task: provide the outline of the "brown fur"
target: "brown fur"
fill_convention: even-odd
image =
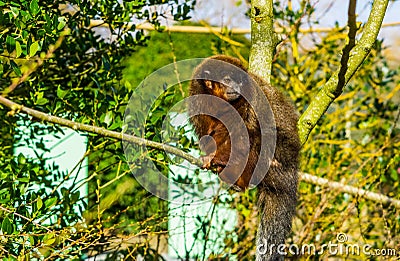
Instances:
[[[223,61],[236,66],[247,73],[262,89],[271,107],[274,117],[276,126],[276,146],[274,155],[267,173],[258,185],[259,197],[259,205],[261,217],[257,246],[261,244],[276,245],[284,243],[285,238],[290,230],[297,200],[298,170],[299,151],[301,147],[297,130],[297,124],[298,116],[292,103],[279,91],[254,74],[249,73],[238,59],[222,55],[218,55],[208,58],[196,68],[190,88],[190,95],[207,94],[216,96],[230,103],[244,121],[249,137],[250,146],[248,156],[240,152],[231,166],[227,166],[231,151],[231,135],[242,135],[241,133],[229,132],[222,122],[213,117],[206,115],[197,115],[192,117],[191,121],[194,126],[196,134],[200,137],[208,135],[214,139],[216,147],[207,151],[208,142],[202,145],[207,155],[203,157],[203,168],[210,168],[215,167],[221,179],[243,190],[248,187],[260,153],[261,135],[260,125],[254,112],[247,101],[242,97],[231,101],[226,93],[227,87],[216,81],[194,79],[206,71],[215,77],[211,79],[222,79],[227,72],[223,66],[216,67],[212,60]],[[190,104],[189,111],[196,106],[212,107],[223,120],[225,124],[236,124],[228,122],[231,116],[228,108],[217,106],[212,102],[204,101],[205,104]],[[259,255],[256,260],[279,260],[283,258],[277,252],[268,252],[264,255]],[[243,92],[250,92],[250,101],[253,97],[251,80],[242,79],[244,83]],[[234,162],[241,162],[249,156],[243,172],[238,171]],[[233,146],[240,151],[243,149],[244,143],[239,142]],[[220,174],[226,168],[225,175]]]

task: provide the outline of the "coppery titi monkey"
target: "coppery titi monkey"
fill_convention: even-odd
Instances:
[[[250,104],[257,98],[253,88],[260,88],[268,101],[275,122],[276,140],[275,150],[273,156],[269,161],[269,167],[265,169],[262,179],[258,181],[258,203],[260,214],[260,224],[258,232],[257,248],[266,247],[265,253],[257,256],[257,260],[280,260],[284,258],[276,251],[278,244],[284,244],[285,239],[291,228],[291,223],[295,210],[297,200],[298,170],[299,153],[301,146],[297,130],[298,115],[294,106],[280,91],[271,86],[258,76],[248,72],[239,59],[223,55],[216,55],[203,61],[194,71],[190,87],[190,95],[206,94],[215,96],[229,103],[241,117],[246,127],[249,147],[246,153],[241,153],[243,136],[234,129],[230,133],[225,125],[233,118],[229,115],[232,110],[229,106],[223,106],[217,105],[207,99],[202,99],[200,104],[196,102],[189,103],[189,112],[199,106],[211,108],[217,113],[213,116],[203,114],[192,116],[191,121],[199,138],[206,136],[204,140],[200,139],[200,147],[206,154],[202,159],[204,168],[217,170],[221,179],[241,190],[248,188],[261,151],[261,131],[259,119]],[[243,171],[238,172],[235,163],[248,159]],[[239,151],[229,167],[228,162],[232,148]],[[225,66],[223,62],[236,66],[242,73],[235,72]],[[233,135],[240,136],[236,144],[231,144]],[[271,245],[275,245],[275,249],[268,249]],[[245,99],[242,94],[247,94]]]

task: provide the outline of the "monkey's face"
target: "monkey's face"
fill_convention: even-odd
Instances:
[[[204,80],[204,84],[211,94],[216,96],[229,102],[235,101],[241,97],[241,91],[243,87],[243,82],[239,79],[235,79],[231,76],[229,75],[225,75],[218,81],[208,80]]]
[[[250,76],[239,60],[227,58],[227,56],[218,56],[206,60],[196,68],[193,76],[192,87],[191,85],[192,94],[208,94],[216,96],[229,102],[235,102],[244,99],[244,96],[248,100],[252,93],[252,88],[253,84]]]

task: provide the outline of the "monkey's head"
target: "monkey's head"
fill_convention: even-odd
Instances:
[[[198,66],[194,73],[190,91],[190,95],[201,94],[207,94],[214,95],[229,102],[234,102],[240,99],[245,90],[249,85],[250,80],[246,70],[240,61],[241,60],[228,56],[219,55],[211,57]]]

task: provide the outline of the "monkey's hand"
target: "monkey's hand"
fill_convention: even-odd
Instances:
[[[202,168],[205,169],[210,169],[211,167],[211,163],[213,159],[214,158],[216,153],[214,152],[212,153],[211,153],[205,156],[202,156],[200,157],[203,163]]]

